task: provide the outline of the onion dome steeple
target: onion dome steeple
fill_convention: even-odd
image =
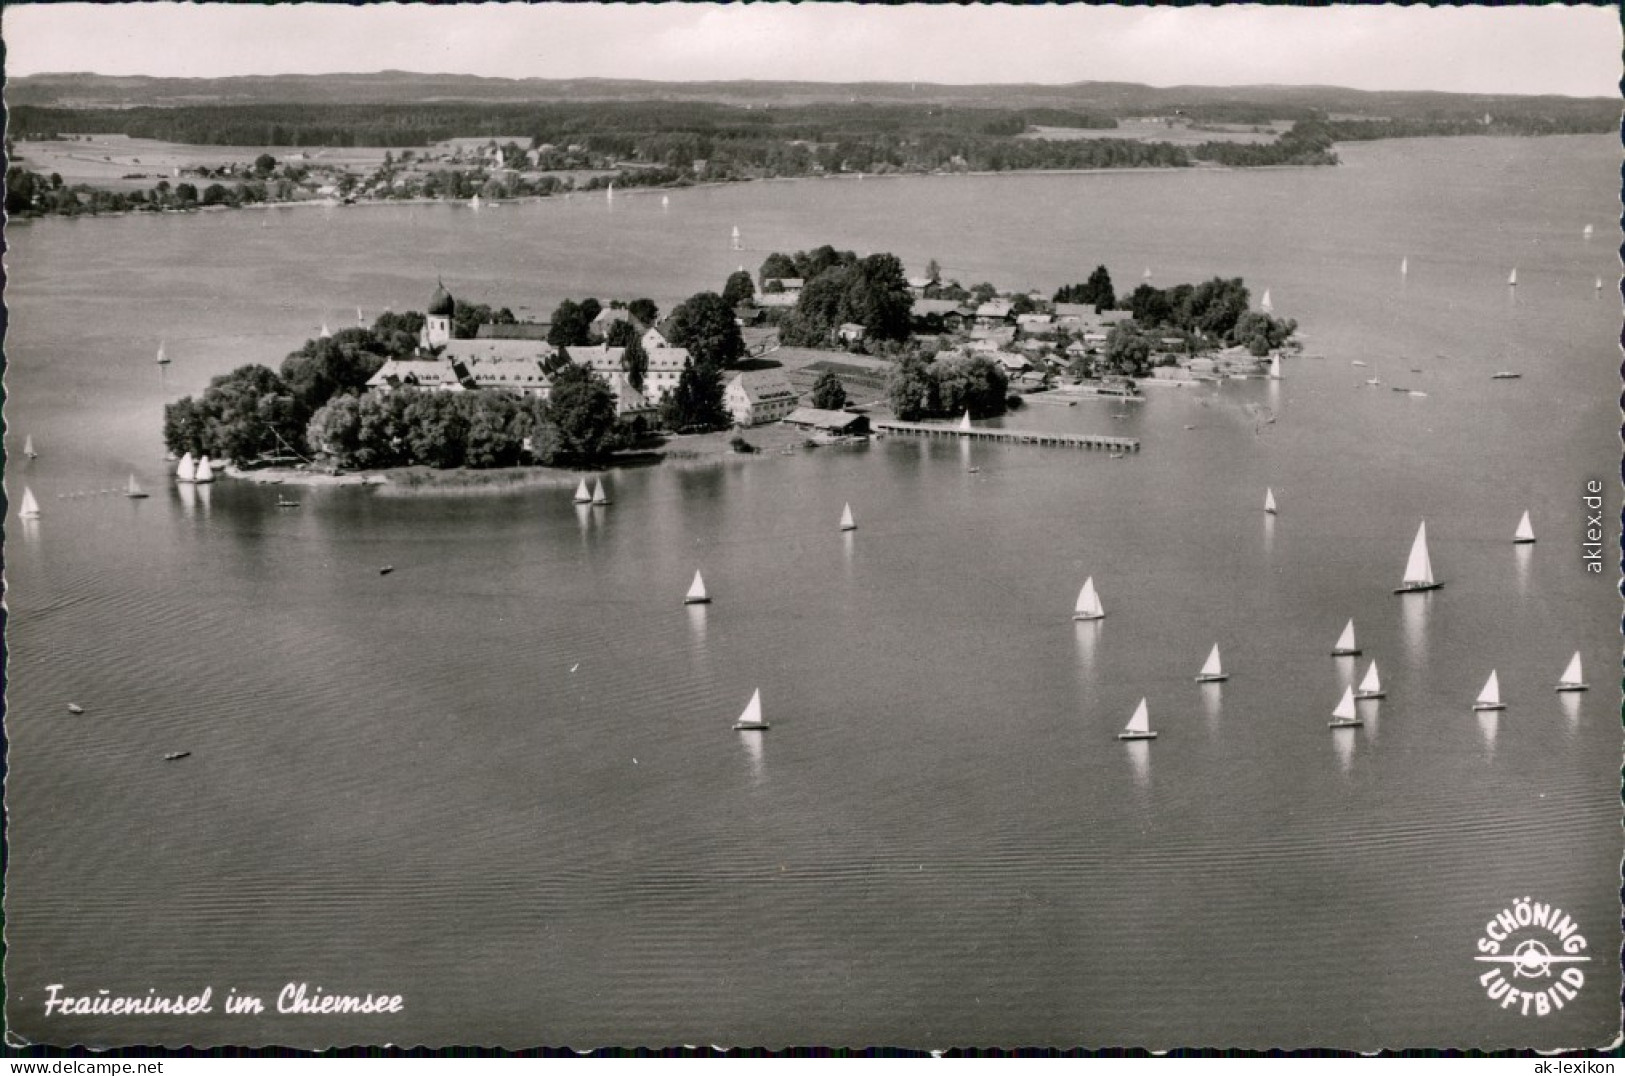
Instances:
[[[455,301],[446,289],[441,281],[437,280],[437,287],[428,305],[427,312],[429,316],[450,318],[454,316],[455,310]]]

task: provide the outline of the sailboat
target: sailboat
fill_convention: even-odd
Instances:
[[[1266,313],[1273,313],[1273,307],[1270,290],[1267,288],[1260,302],[1260,310]]]
[[[1376,662],[1373,660],[1370,664],[1366,674],[1355,690],[1354,698],[1359,699],[1380,699],[1385,697],[1385,692],[1382,687]]]
[[[149,496],[139,485],[137,481],[136,476],[132,473],[129,478],[125,494],[127,498],[134,499],[141,499]]]
[[[607,495],[601,478],[597,480],[592,493],[591,502],[594,506],[606,506],[612,503]]]
[[[162,340],[157,351],[156,362],[160,366],[169,364],[170,360],[167,356],[164,343]]]
[[[1402,258],[1400,270],[1402,276],[1408,276],[1408,256]]]
[[[1588,224],[1584,226],[1583,233],[1584,237],[1589,239],[1593,235],[1594,231],[1593,225],[1588,223]]]
[[[1597,291],[1601,291],[1604,285],[1601,277],[1600,276],[1596,278],[1595,284],[1595,288]]]
[[[1152,279],[1152,270],[1148,267],[1146,267],[1141,278],[1148,281]]]
[[[41,513],[40,507],[31,489],[25,486],[19,510],[19,517],[23,519],[31,519],[38,518]]]
[[[661,200],[661,205],[663,209],[669,207],[669,196],[663,194]]]
[[[322,322],[320,330],[320,338],[324,339],[328,339],[332,337],[332,334],[326,322]]]
[[[197,465],[191,453],[187,451],[183,455],[177,465],[175,475],[178,482],[193,483],[196,479]]]
[[[589,504],[592,500],[592,496],[585,478],[582,478],[579,483],[575,491],[573,498],[573,502],[577,504]]]
[[[1581,656],[1580,652],[1576,651],[1564,671],[1560,680],[1555,689],[1559,692],[1587,691],[1589,686],[1583,679]]]
[[[1228,680],[1228,675],[1222,671],[1220,652],[1218,644],[1214,644],[1206,661],[1195,678],[1198,683],[1211,683],[1222,682]]]
[[[613,203],[614,191],[613,180],[607,185],[606,196],[606,201]]]
[[[208,457],[204,455],[198,460],[193,481],[198,484],[212,483],[215,479],[212,466]]]
[[[1334,645],[1331,656],[1359,656],[1362,652],[1356,644],[1355,633],[1353,622],[1351,617]]]
[[[35,449],[31,434],[25,437],[25,443],[23,451],[25,456],[30,459],[37,458],[38,454]]]
[[[1517,279],[1517,271],[1515,266],[1510,272],[1507,282],[1509,286],[1516,286],[1518,282]]]
[[[1501,701],[1498,679],[1496,671],[1492,670],[1473,707],[1474,712],[1500,711],[1507,709]]]
[[[1149,724],[1148,708],[1146,699],[1142,698],[1125,728],[1116,737],[1121,740],[1146,740],[1155,739],[1158,734],[1150,729]]]
[[[1431,564],[1426,542],[1425,520],[1419,527],[1405,570],[1401,587],[1395,589],[1395,594],[1402,594],[1429,591],[1441,588],[1443,584],[1434,580]]]
[[[766,730],[771,726],[763,719],[759,688],[756,689],[745,709],[733,726],[733,730],[748,731],[757,731]]]
[[[840,531],[851,531],[856,529],[856,525],[849,502],[844,507],[840,522]]]
[[[362,309],[359,305],[356,309],[356,317],[358,325],[365,326],[365,321]]]
[[[1356,711],[1353,689],[1345,686],[1345,691],[1340,702],[1332,713],[1332,720],[1327,724],[1331,728],[1350,728],[1357,727],[1363,724]]]
[[[1515,531],[1513,540],[1515,544],[1530,544],[1536,541],[1528,511],[1525,510]]]
[[[696,605],[709,604],[710,602],[700,571],[697,570],[691,585],[684,599],[684,605]]]
[[[733,226],[731,235],[732,249],[737,251],[741,249],[741,235],[740,230],[736,224]]]
[[[1073,621],[1089,621],[1103,619],[1105,614],[1091,577],[1089,577],[1081,589],[1076,603]]]
[[[967,431],[973,429],[973,426],[970,411],[967,409],[964,413],[958,425],[958,429]]]
[[[1270,380],[1278,380],[1282,379],[1282,369],[1279,355],[1274,355],[1271,360],[1270,369],[1268,376]]]
[[[479,210],[482,206],[482,200],[480,194],[476,194],[470,199],[469,203],[470,209]]]
[[[1264,503],[1264,510],[1266,514],[1273,515],[1277,514],[1277,505],[1271,488],[1267,488]]]

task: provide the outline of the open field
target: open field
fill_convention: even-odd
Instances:
[[[1290,123],[1276,122],[1256,130],[1251,127],[1215,124],[1210,127],[1197,128],[1181,123],[1170,125],[1159,119],[1126,119],[1120,121],[1117,128],[1108,130],[1051,127],[1039,126],[1018,138],[1056,141],[1071,141],[1093,139],[1121,139],[1145,142],[1164,142],[1177,145],[1196,145],[1206,142],[1267,143],[1290,127]]]
[[[357,173],[375,171],[388,151],[381,147],[290,147],[190,145],[116,135],[76,135],[63,140],[17,141],[14,162],[42,175],[59,174],[67,185],[86,184],[102,188],[123,190],[150,187],[161,179],[175,180],[174,171],[206,167],[212,169],[228,164],[247,165],[266,152],[281,162],[301,153],[308,162],[338,167]]]

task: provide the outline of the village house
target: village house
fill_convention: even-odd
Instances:
[[[778,293],[785,293],[798,294],[803,288],[806,281],[802,278],[764,278],[762,291],[769,294]]]
[[[723,392],[724,404],[738,426],[746,427],[780,420],[796,408],[801,397],[779,369],[741,372],[728,382]]]
[[[838,336],[841,342],[849,344],[861,343],[865,336],[866,330],[863,325],[854,323],[843,323],[838,330]]]
[[[869,420],[865,415],[848,412],[798,406],[782,419],[785,425],[828,436],[864,436],[870,432]]]
[[[993,299],[979,305],[975,312],[975,318],[978,326],[989,328],[1000,327],[1005,325],[1011,320],[1013,307],[1011,301],[1003,299]]]

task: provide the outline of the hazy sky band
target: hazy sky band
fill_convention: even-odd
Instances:
[[[522,78],[604,77],[661,80],[917,81],[955,84],[1126,81],[1159,85],[1317,84],[1356,88],[1588,96],[1618,96],[1621,48],[1620,11],[1613,6],[1300,8],[1258,5],[1147,9],[1061,4],[1045,6],[793,4],[553,4],[413,5],[144,3],[140,4],[7,4],[3,25],[9,75],[62,72],[193,77],[396,70]]]

